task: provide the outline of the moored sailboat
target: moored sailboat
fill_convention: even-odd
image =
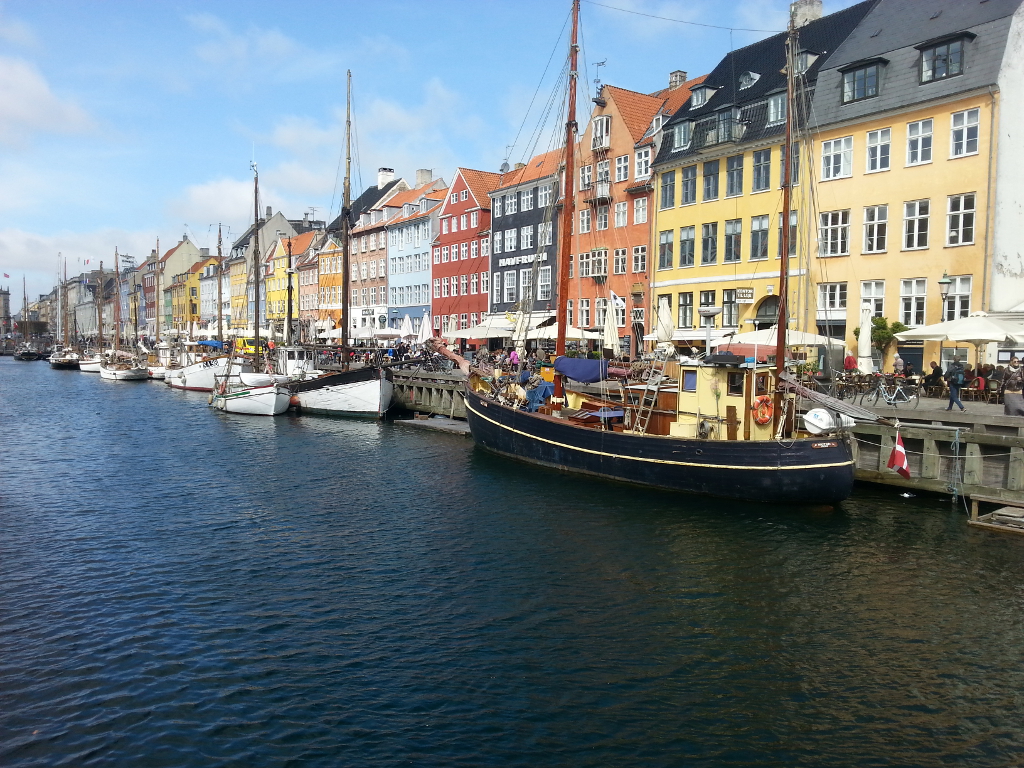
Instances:
[[[485,449],[515,459],[567,471],[672,490],[750,501],[807,504],[840,502],[852,493],[854,464],[844,420],[822,412],[800,424],[795,392],[807,395],[786,372],[786,307],[790,229],[782,228],[779,327],[775,369],[731,355],[705,355],[703,360],[684,362],[657,360],[643,387],[620,386],[618,398],[569,390],[569,381],[600,382],[613,378],[605,361],[565,358],[570,256],[572,249],[573,195],[579,0],[573,0],[573,21],[568,70],[570,79],[565,141],[565,165],[558,262],[556,368],[554,394],[539,407],[526,396],[521,377],[503,378],[487,367],[475,367],[443,347],[439,350],[457,362],[468,378],[465,393],[468,424],[475,442]],[[796,31],[791,23],[787,43],[788,97],[792,103]],[[791,176],[784,157],[782,221],[790,220]],[[793,109],[786,110],[786,146],[792,146]],[[860,412],[856,416],[878,420],[872,413]]]
[[[149,376],[146,365],[136,355],[120,349],[121,334],[120,295],[120,269],[119,256],[115,247],[114,335],[112,352],[100,363],[100,374],[102,379],[120,381],[143,381],[148,380]],[[101,264],[101,291],[103,286]]]
[[[254,194],[255,224],[253,232],[253,256],[252,267],[254,279],[255,312],[254,335],[254,373],[241,371],[232,374],[232,356],[226,356],[226,370],[223,376],[216,376],[209,404],[216,409],[238,414],[271,416],[283,414],[289,408],[291,393],[283,384],[287,377],[282,376],[280,381],[271,373],[259,373],[261,355],[260,336],[260,279],[263,268],[260,257],[259,242],[259,198],[258,171],[254,162],[252,167],[254,174]],[[268,359],[268,371],[271,366]]]

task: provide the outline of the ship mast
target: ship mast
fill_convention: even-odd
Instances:
[[[156,345],[160,344],[160,308],[161,300],[160,281],[162,269],[162,263],[160,254],[159,237],[157,237],[156,244],[155,278],[154,295],[155,329]]]
[[[259,208],[258,185],[258,170],[254,161],[251,166],[254,173],[254,218],[253,241],[253,257],[252,266],[254,273],[254,347],[255,351],[254,364],[254,371],[259,371],[260,353],[260,314],[259,310],[260,298],[260,257],[258,237],[259,233]]]
[[[68,292],[67,269],[67,261],[65,257],[63,267],[63,279],[62,302],[63,309],[62,314],[63,343],[66,349],[69,344],[69,329]]]
[[[292,239],[290,236],[287,241],[288,267],[286,271],[287,275],[287,304],[286,323],[284,337],[286,347],[291,344],[292,315],[293,287],[292,278],[294,270],[294,266],[292,250]]]
[[[103,350],[103,334],[102,330],[103,318],[103,305],[104,281],[103,262],[100,260],[99,275],[99,283],[95,294],[97,306],[98,318],[98,324],[97,337],[99,352],[102,356]]]
[[[579,0],[572,0],[572,25],[570,47],[570,62],[568,76],[568,105],[565,135],[565,163],[564,182],[562,186],[563,207],[560,225],[560,241],[558,259],[556,355],[564,355],[566,350],[566,336],[568,321],[569,264],[574,212],[575,169],[574,165],[575,139],[578,127],[576,120],[576,92],[577,88]],[[563,395],[562,377],[556,376],[554,397],[560,402]]]
[[[781,377],[785,370],[785,357],[787,345],[788,310],[788,288],[791,230],[790,226],[792,187],[794,98],[794,90],[796,30],[791,13],[786,44],[786,61],[787,89],[785,131],[785,147],[782,158],[782,176],[783,200],[781,217],[782,233],[780,240],[780,271],[778,305],[776,359],[776,388],[774,398],[775,413],[783,420],[782,404]]]
[[[217,305],[216,309],[217,315],[217,337],[218,341],[223,342],[222,327],[222,287],[223,267],[222,244],[222,226],[218,223],[218,230],[217,253],[218,258],[217,273]]]
[[[350,243],[351,169],[351,70],[347,70],[346,116],[346,167],[343,188],[342,215],[342,228],[341,237],[343,254],[342,259],[342,277],[341,326],[343,333],[342,340],[343,370],[349,369],[348,335],[351,322],[350,317],[349,293],[350,289]]]
[[[115,286],[114,309],[114,342],[113,346],[116,353],[120,349],[121,331],[120,292],[120,276],[119,257],[117,248],[115,245]]]

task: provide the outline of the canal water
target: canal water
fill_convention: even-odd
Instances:
[[[157,382],[114,382],[5,357],[0,366],[0,766],[809,766],[1008,765],[1024,761],[1024,540],[967,530],[963,512],[941,498],[909,498],[863,486],[838,510],[792,509],[683,497],[531,468],[474,450],[471,440],[383,423],[302,417],[236,417],[209,410],[205,394],[174,391]]]

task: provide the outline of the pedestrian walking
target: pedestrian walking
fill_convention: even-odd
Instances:
[[[954,404],[958,406],[963,413],[967,411],[960,399],[960,391],[964,384],[965,376],[965,370],[959,356],[954,356],[952,361],[945,374],[945,378],[949,389],[949,403],[945,410],[951,411]]]

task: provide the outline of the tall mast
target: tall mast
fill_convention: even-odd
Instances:
[[[218,230],[217,253],[218,260],[217,271],[217,304],[216,308],[217,318],[217,340],[223,342],[222,325],[222,289],[223,267],[222,244],[222,226],[218,223]]]
[[[160,288],[160,282],[162,269],[162,265],[159,242],[159,237],[157,237],[156,244],[156,258],[155,269],[156,271],[154,293],[155,328],[156,344],[160,344],[160,306],[162,298]]]
[[[783,155],[781,171],[783,176],[782,235],[780,239],[780,268],[776,355],[776,377],[775,412],[782,418],[781,402],[782,396],[779,386],[781,376],[785,370],[785,356],[787,344],[789,259],[791,232],[790,222],[791,206],[793,154],[794,85],[796,30],[791,12],[786,43],[787,104],[785,127],[785,150]]]
[[[100,355],[103,349],[103,334],[102,330],[103,320],[103,305],[104,281],[103,262],[100,260],[99,275],[99,283],[95,294],[96,298],[98,314],[98,343]]]
[[[28,314],[27,284],[25,275],[23,273],[23,301],[22,324],[22,330],[23,342],[27,347],[28,339],[28,333],[27,333],[29,325]]]
[[[67,262],[65,257],[63,264],[63,279],[62,302],[63,307],[62,314],[63,343],[66,348],[69,344],[69,323],[68,300]]]
[[[560,241],[558,259],[556,355],[565,355],[566,341],[569,280],[569,263],[574,212],[575,168],[575,138],[578,128],[576,120],[576,93],[577,89],[579,0],[573,0],[568,85],[568,107],[565,134],[565,167],[564,182],[562,186],[563,207],[560,225]],[[554,394],[558,398],[562,397],[562,377],[556,377]]]
[[[115,285],[114,308],[114,345],[115,352],[119,351],[121,336],[120,290],[120,274],[119,257],[117,248],[115,245]]]
[[[258,170],[254,161],[252,168],[254,175],[254,219],[253,242],[253,259],[252,266],[254,273],[254,346],[255,350],[254,365],[254,370],[259,372],[260,350],[260,313],[259,309],[260,299],[260,257],[258,235],[259,237],[259,208],[258,185]]]
[[[347,70],[346,118],[346,167],[343,188],[342,215],[342,248],[343,252],[342,261],[342,296],[341,327],[343,331],[342,341],[343,369],[348,370],[348,358],[347,343],[350,321],[349,295],[350,259],[350,234],[351,174],[351,70]]]
[[[286,322],[284,339],[286,345],[291,345],[292,312],[293,290],[292,276],[294,271],[292,248],[292,239],[290,236],[287,241],[288,267],[286,271],[287,275],[287,305]]]

